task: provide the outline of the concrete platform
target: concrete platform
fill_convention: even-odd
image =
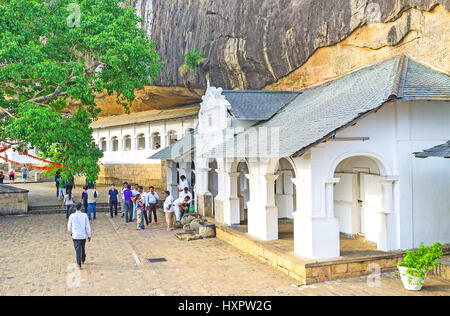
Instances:
[[[23,214],[28,212],[28,195],[29,191],[24,189],[19,188],[14,186],[1,184],[0,187],[0,215],[12,215]]]
[[[243,230],[246,226],[227,226],[216,223],[217,238],[218,238],[234,246],[244,252],[253,256],[292,277],[304,285],[366,275],[379,272],[387,272],[396,270],[397,263],[401,260],[405,252],[401,251],[387,252],[377,251],[375,246],[365,243],[360,240],[353,239],[345,237],[341,237],[341,257],[323,260],[312,260],[295,255],[293,251],[293,232],[291,241],[290,235],[286,228],[290,225],[286,223],[280,225],[280,240],[266,242],[253,237],[249,235]],[[444,247],[444,254],[450,255],[450,244]]]

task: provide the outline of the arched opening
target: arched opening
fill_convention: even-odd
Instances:
[[[218,167],[217,162],[215,159],[209,162],[209,164],[208,181],[208,191],[211,193],[212,197],[212,216],[215,217],[215,211],[214,200],[218,193],[218,176],[217,169]]]
[[[383,188],[381,183],[383,179],[382,174],[382,165],[374,159],[366,156],[353,156],[343,160],[336,166],[334,177],[340,180],[334,186],[334,215],[338,218],[339,222],[341,256],[357,251],[377,250],[377,245],[380,241],[379,214],[383,213]]]
[[[178,141],[177,136],[177,135],[176,131],[172,131],[174,130],[170,131],[169,131],[167,135],[168,141],[167,143],[170,145],[171,145],[177,142]]]
[[[279,160],[275,169],[275,173],[278,177],[274,184],[275,196],[275,203],[278,209],[278,231],[279,239],[293,239],[293,233],[294,229],[293,222],[293,214],[296,209],[296,191],[292,179],[295,178],[295,171],[291,163],[287,159],[283,158]]]
[[[238,177],[238,194],[240,209],[240,218],[241,224],[247,224],[248,218],[248,203],[250,199],[250,190],[249,181],[246,176],[249,172],[248,164],[244,161],[238,164],[237,170],[240,174]]]
[[[154,132],[151,137],[151,144],[153,150],[159,150],[161,147],[161,137],[159,132]]]
[[[115,152],[119,151],[119,141],[118,137],[113,137],[111,141],[112,143],[112,151]]]
[[[132,143],[131,136],[128,135],[124,137],[123,141],[124,151],[131,151],[132,147]]]
[[[193,128],[189,128],[187,129],[186,130],[184,136],[187,136],[191,134],[194,130]]]
[[[139,134],[137,137],[137,149],[140,150],[145,150],[146,148],[146,139],[144,134]]]
[[[107,150],[107,142],[105,138],[101,138],[100,141],[100,148],[102,152],[106,152]]]

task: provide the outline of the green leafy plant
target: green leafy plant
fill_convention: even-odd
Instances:
[[[0,4],[0,143],[18,146],[26,145],[30,148],[36,148],[41,157],[68,166],[60,172],[64,180],[69,180],[75,173],[83,172],[89,180],[96,181],[99,170],[98,161],[103,155],[93,142],[92,131],[89,126],[97,117],[100,111],[95,102],[96,95],[103,92],[116,97],[116,101],[129,113],[132,103],[135,99],[135,91],[153,83],[163,65],[156,51],[156,44],[148,39],[148,34],[138,26],[142,20],[135,13],[133,8],[122,5],[119,0],[2,0]]]
[[[199,70],[199,67],[201,63],[204,59],[204,54],[198,51],[194,48],[193,48],[186,53],[185,58],[185,62],[180,66],[179,71],[179,72],[181,76],[185,76],[187,73],[189,69],[193,70],[195,75],[197,75]]]
[[[432,271],[434,267],[438,265],[438,261],[443,255],[442,245],[437,242],[430,246],[424,246],[423,242],[418,249],[414,251],[407,251],[403,257],[403,261],[398,262],[398,266],[403,267],[407,267],[407,273],[409,276],[409,280],[410,284],[412,280],[415,276],[416,277],[423,279],[425,278],[427,272]]]

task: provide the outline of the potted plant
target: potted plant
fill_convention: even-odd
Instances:
[[[438,260],[443,256],[442,245],[439,243],[434,243],[433,245],[425,247],[422,242],[420,246],[416,251],[407,251],[403,257],[403,261],[398,263],[399,274],[402,280],[404,287],[408,290],[415,291],[419,291],[421,290],[427,273],[433,270],[434,267],[438,265]]]

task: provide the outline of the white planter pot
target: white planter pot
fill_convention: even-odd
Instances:
[[[413,276],[407,273],[408,268],[406,267],[398,266],[398,269],[400,273],[401,279],[405,288],[406,289],[412,291],[420,291],[422,288],[424,282],[424,278],[421,278]]]

